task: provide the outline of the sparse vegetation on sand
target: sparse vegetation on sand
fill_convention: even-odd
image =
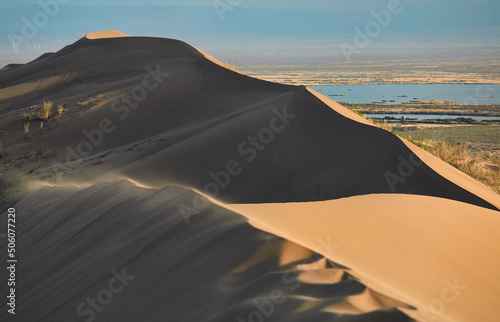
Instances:
[[[471,151],[467,142],[463,141],[451,142],[431,140],[417,141],[411,139],[409,140],[422,148],[475,179],[490,187],[499,194],[500,192],[500,155],[491,153],[488,157],[481,153]]]
[[[374,122],[374,125],[408,139],[412,143],[438,157],[444,161],[477,180],[490,187],[495,191],[500,194],[500,126],[458,126],[443,128],[418,128],[412,129],[395,126],[391,126],[382,122]]]
[[[392,131],[397,134],[406,138],[411,138],[418,141],[433,140],[451,142],[465,141],[469,143],[469,148],[474,152],[483,152],[483,153],[500,151],[500,126],[494,125],[485,126],[483,125],[476,125],[472,126],[459,126],[437,127],[419,127],[415,126],[407,127],[392,126]]]
[[[52,101],[46,100],[48,101],[43,101],[43,105],[39,111],[38,112],[38,118],[43,121],[48,121],[52,115],[53,103]]]
[[[376,103],[361,103],[341,102],[342,105],[352,110],[365,114],[431,114],[440,115],[445,114],[462,115],[465,117],[472,115],[487,116],[495,116],[499,115],[500,105],[496,104],[482,104],[476,105],[451,103],[436,101],[425,102],[420,102],[404,103],[398,104]]]
[[[24,125],[24,132],[26,136],[29,132],[30,124],[30,122],[25,122]]]
[[[232,65],[231,65],[227,62],[224,63],[224,67],[225,67],[230,70],[240,73],[240,71],[236,66]]]

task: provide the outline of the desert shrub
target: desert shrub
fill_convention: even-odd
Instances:
[[[64,111],[64,106],[62,105],[58,105],[57,107],[58,115],[62,115],[62,114]]]
[[[415,143],[419,143],[418,145],[466,174],[488,186],[498,193],[500,193],[500,158],[496,157],[487,159],[485,156],[480,153],[472,152],[468,143],[464,141],[452,142],[428,140],[423,142],[415,141],[411,140]],[[490,166],[486,166],[488,162]]]
[[[411,138],[411,136],[407,138],[408,141],[425,150],[432,153],[432,148],[428,143],[415,140]]]
[[[24,125],[24,132],[26,136],[29,132],[30,124],[30,122],[25,122]]]
[[[238,68],[236,66],[232,65],[231,65],[227,62],[225,62],[224,67],[226,67],[226,68],[235,72],[239,72],[238,73],[240,72]]]
[[[492,187],[496,192],[500,193],[500,172],[496,169],[485,166],[486,162],[495,163],[495,160],[487,160],[484,156],[479,153],[475,153],[470,150],[467,143],[463,141],[451,143],[443,142],[438,142],[434,147],[435,155],[465,173],[486,185]],[[498,160],[496,160],[498,166],[499,165]]]
[[[49,101],[43,101],[43,106],[39,109],[38,114],[38,118],[43,121],[48,121],[51,116],[52,116],[53,102]]]
[[[359,111],[355,110],[352,110],[353,112],[364,118],[366,118],[364,114]]]
[[[392,131],[392,126],[391,126],[388,124],[384,122],[385,123],[377,123],[376,126],[380,127],[380,128],[390,132]]]
[[[390,132],[392,131],[392,127],[383,120],[382,121],[378,120],[371,119],[372,124],[373,124],[378,127],[382,129]],[[363,117],[364,117],[364,115],[359,113],[360,112],[354,112]]]

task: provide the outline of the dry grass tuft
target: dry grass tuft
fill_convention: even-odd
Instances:
[[[475,179],[490,187],[499,194],[500,192],[500,156],[493,154],[486,156],[480,153],[476,153],[471,151],[468,143],[463,141],[455,142],[450,142],[430,140],[426,140],[421,142],[413,142],[434,155]]]
[[[38,118],[43,121],[48,121],[51,116],[52,116],[53,102],[51,101],[43,101],[43,105],[39,111],[38,112]]]
[[[373,122],[374,125],[378,127],[387,131],[392,132],[392,126],[384,122]]]
[[[236,66],[232,65],[231,65],[227,62],[224,63],[224,67],[226,67],[226,68],[235,72],[241,73],[240,72],[240,71]]]

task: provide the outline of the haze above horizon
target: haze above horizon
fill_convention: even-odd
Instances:
[[[0,3],[0,67],[10,63],[26,63],[46,52],[56,51],[89,33],[104,30],[119,30],[131,36],[147,36],[173,38],[184,41],[222,60],[229,60],[241,64],[264,62],[288,63],[292,64],[366,60],[441,59],[464,58],[500,58],[500,1],[472,0],[445,1],[415,0],[357,0],[348,2],[319,0],[306,3],[297,0],[285,1],[203,0],[181,1],[174,0],[120,1],[114,0],[94,1],[72,0],[22,0],[15,3]]]

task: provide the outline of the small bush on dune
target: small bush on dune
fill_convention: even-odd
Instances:
[[[236,72],[240,73],[239,69],[236,66],[232,65],[231,65],[227,62],[225,62],[224,67],[226,67],[226,68],[235,72]]]
[[[366,118],[364,114],[358,111],[354,110],[352,110],[353,112],[360,116],[364,118]]]
[[[383,122],[374,122],[376,121],[372,122],[374,125],[384,130],[391,132],[392,130],[392,126],[382,121]],[[359,113],[357,114],[363,117],[365,116]]]
[[[428,141],[420,142],[419,146],[475,179],[490,187],[499,194],[500,192],[500,171],[498,170],[500,167],[500,157],[493,157],[488,159],[480,153],[475,153],[470,150],[468,145],[465,141],[453,142],[449,142],[429,140]],[[492,166],[486,166],[487,162]]]
[[[48,121],[51,116],[52,116],[53,102],[49,101],[43,101],[43,105],[38,112],[38,118],[43,121]]]

